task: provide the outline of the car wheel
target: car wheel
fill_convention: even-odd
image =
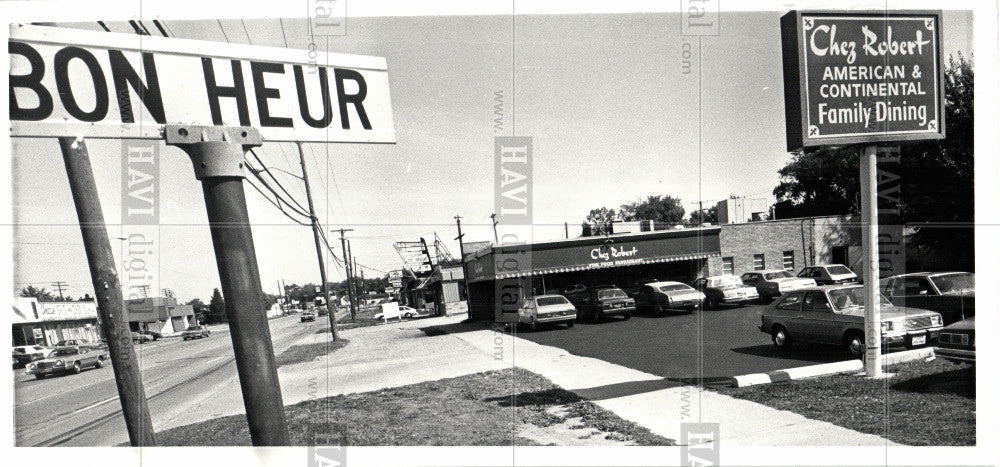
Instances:
[[[792,338],[788,334],[787,330],[781,326],[776,326],[772,331],[772,341],[775,347],[781,350],[786,350],[790,348],[792,343]]]
[[[623,316],[623,320],[629,320],[631,316],[631,314],[629,313],[625,313],[621,316]]]
[[[572,328],[574,325],[575,324],[573,320],[569,320],[571,321],[567,321],[567,328]]]
[[[530,324],[530,328],[532,332],[537,331],[537,323],[533,318]]]
[[[664,315],[664,309],[661,304],[658,303],[654,305],[654,311],[655,315],[660,316]]]
[[[713,297],[709,297],[708,299],[707,297],[704,307],[706,309],[714,309],[718,307],[718,305],[717,301]]]
[[[46,375],[42,374],[37,374],[36,373],[35,378],[39,380],[45,379]]]
[[[846,349],[851,356],[859,359],[863,359],[865,354],[865,343],[863,334],[859,333],[852,333],[845,338],[845,345]]]
[[[73,374],[79,374],[81,371],[81,365],[79,361],[75,362],[71,370]]]
[[[100,358],[99,356],[96,362],[95,365],[96,368],[103,368],[105,364],[103,355]]]
[[[600,316],[599,312],[595,309],[591,312],[591,321],[597,324],[600,320]]]

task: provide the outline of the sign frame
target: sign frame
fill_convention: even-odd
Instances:
[[[899,9],[899,10],[792,10],[782,16],[780,21],[783,67],[784,93],[787,150],[793,152],[815,147],[886,143],[902,144],[945,139],[946,117],[945,79],[942,40],[942,10]],[[936,50],[934,58],[937,69],[935,91],[937,95],[937,130],[917,133],[882,132],[862,135],[810,137],[808,133],[808,98],[806,60],[804,45],[805,31],[801,29],[803,16],[824,16],[850,18],[878,16],[887,19],[902,17],[925,16],[933,17],[935,24],[933,39]]]
[[[8,43],[22,43],[30,46],[80,48],[90,51],[116,50],[128,54],[151,53],[157,56],[208,58],[220,62],[215,65],[215,75],[224,78],[232,72],[221,60],[241,61],[246,105],[251,121],[249,125],[239,125],[234,121],[224,121],[220,124],[209,121],[184,121],[184,116],[165,115],[165,124],[141,117],[137,110],[132,123],[121,123],[114,118],[121,112],[114,94],[115,88],[112,69],[102,69],[110,100],[107,116],[100,121],[92,122],[63,119],[55,111],[42,120],[10,120],[10,137],[84,137],[88,139],[163,139],[166,125],[198,125],[222,127],[251,126],[258,129],[267,142],[306,142],[396,144],[395,124],[392,108],[387,60],[381,57],[266,46],[106,32],[12,23]],[[292,127],[262,126],[258,118],[258,100],[276,102],[274,95],[257,96],[250,65],[255,63],[302,67],[303,74],[309,75],[309,68],[327,68],[331,122],[322,128],[305,127],[299,115],[290,115],[295,122]],[[367,73],[365,81],[368,87],[364,107],[372,122],[384,120],[388,128],[363,129],[357,125],[357,109],[348,101],[350,129],[342,128],[338,105],[337,88],[338,81],[332,72],[336,69]],[[159,75],[161,99],[165,104],[169,99],[169,87],[162,84],[169,80],[169,64],[158,63],[156,67]],[[53,65],[45,58],[43,80],[50,79]],[[60,99],[57,90],[44,86],[59,109]],[[281,101],[297,102],[297,95],[281,93]],[[143,73],[143,64],[138,64],[134,57],[129,60],[137,73]],[[319,93],[319,85],[309,83],[307,93]],[[132,94],[133,108],[142,109],[142,102]],[[176,87],[187,92],[192,83],[182,82]],[[281,73],[290,80],[294,74],[284,68]],[[262,84],[266,93],[275,92],[275,88]],[[221,80],[216,86],[224,87],[233,85]],[[224,107],[230,105],[230,96],[221,96],[226,101]],[[8,53],[8,63],[11,67],[13,54]],[[304,79],[311,83],[317,78],[309,76]],[[263,71],[273,78],[277,72]],[[193,96],[193,99],[203,99],[207,96]],[[373,83],[381,90],[375,92]]]

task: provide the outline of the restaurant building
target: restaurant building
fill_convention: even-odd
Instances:
[[[30,345],[54,346],[62,340],[78,339],[96,343],[102,338],[99,324],[96,303],[92,301],[40,301],[32,297],[15,297],[13,301],[12,314],[13,346]]]
[[[629,291],[639,284],[655,280],[668,280],[689,283],[703,275],[738,274],[753,270],[784,269],[796,272],[807,265],[838,263],[857,269],[860,259],[860,225],[850,216],[829,216],[726,224],[577,238],[525,244],[493,246],[465,255],[469,277],[469,319],[507,321],[516,320],[516,311],[500,305],[511,300],[510,290],[518,290],[518,302],[527,294],[559,293],[570,285],[583,284],[588,286],[613,285]]]
[[[126,313],[129,326],[132,331],[152,331],[166,334],[180,332],[193,325],[198,323],[192,305],[179,305],[175,297],[148,297],[145,298],[126,300]]]

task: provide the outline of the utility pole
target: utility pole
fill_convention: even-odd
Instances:
[[[346,285],[349,301],[348,305],[352,320],[355,319],[354,300],[354,295],[351,286],[351,280],[350,261],[344,235],[354,229],[340,229],[331,230],[340,232],[340,238],[342,246],[342,253],[344,261],[346,280]]]
[[[357,311],[359,311],[360,306],[358,293],[356,288],[356,284],[354,280],[356,272],[355,271],[352,259],[352,254],[350,240],[347,240],[347,250],[346,252],[347,256],[345,259],[349,266],[348,273],[348,288],[352,291],[351,300],[351,311],[352,319],[354,319]]]
[[[63,291],[63,287],[66,287],[67,285],[65,282],[61,281],[56,281],[51,284],[52,286],[57,288],[59,293],[60,299],[60,301],[64,301]]]
[[[568,239],[568,222],[564,222],[565,238]]]
[[[492,213],[490,216],[492,220],[492,225],[495,238],[495,245],[499,245],[497,230],[498,221],[496,219],[496,213]]]
[[[263,295],[258,266],[248,215],[243,183],[246,151],[263,143],[257,130],[249,127],[167,125],[164,132],[167,145],[176,146],[185,151],[192,160],[196,179],[201,181],[226,311],[252,444],[256,446],[288,446],[290,441],[268,322],[263,307]]]
[[[471,297],[469,291],[469,277],[466,265],[464,247],[464,235],[462,232],[460,220],[461,220],[461,216],[457,215],[454,217],[456,221],[458,236],[456,238],[460,244],[460,259],[463,275],[463,280],[465,287],[465,291],[467,306],[467,310]]]
[[[59,141],[78,218],[93,285],[102,332],[107,342],[120,402],[131,446],[152,446],[156,443],[140,371],[128,324],[125,320],[123,295],[110,243],[87,148],[84,141],[62,136]]]
[[[329,318],[332,340],[337,340],[335,310],[331,305],[329,289],[323,255],[323,249],[321,243],[321,233],[318,218],[315,213],[314,202],[311,194],[302,142],[297,142],[298,149],[302,168],[302,177],[304,182],[314,239],[316,248],[321,279],[321,285]]]

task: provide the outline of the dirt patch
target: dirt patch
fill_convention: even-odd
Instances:
[[[341,338],[331,342],[321,342],[312,344],[296,345],[290,347],[276,357],[276,365],[281,366],[311,361],[315,359],[329,354],[345,346],[349,341],[346,339]]]

